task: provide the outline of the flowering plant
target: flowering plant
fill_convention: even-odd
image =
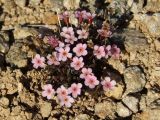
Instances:
[[[54,35],[46,35],[45,38],[47,38],[47,44],[49,45],[50,51],[47,51],[46,58],[38,54],[36,54],[32,60],[33,66],[36,69],[42,68],[47,69],[52,68],[53,72],[53,75],[57,81],[57,84],[47,83],[43,86],[43,90],[42,95],[43,97],[47,97],[47,99],[52,99],[53,96],[56,95],[59,101],[60,105],[64,105],[67,107],[71,107],[72,103],[74,102],[74,98],[76,98],[81,94],[82,88],[86,86],[92,89],[101,84],[105,91],[114,89],[116,83],[113,79],[112,81],[109,76],[104,76],[98,72],[104,69],[96,64],[103,63],[111,57],[115,59],[118,59],[120,55],[120,49],[115,44],[111,45],[109,40],[112,34],[110,27],[105,27],[109,25],[105,22],[100,29],[94,24],[94,20],[96,15],[91,13],[84,10],[75,12],[75,17],[79,23],[75,27],[70,21],[70,14],[67,10],[59,15],[59,26],[57,32],[54,32]],[[53,86],[58,88],[55,90]]]

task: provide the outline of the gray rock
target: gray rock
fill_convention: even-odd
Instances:
[[[43,116],[44,118],[49,116],[51,112],[52,108],[51,103],[47,102],[43,102],[43,104],[41,104],[40,109],[40,113],[42,114],[42,118]]]
[[[146,14],[142,14],[138,13],[140,14],[135,14],[133,19],[138,22],[137,27],[138,25],[139,24],[140,29],[145,33],[149,34],[150,37],[159,37],[160,35],[160,31],[159,27],[160,29],[160,23],[159,25],[160,21],[160,13],[155,13],[151,15]]]
[[[126,86],[126,90],[124,94],[125,95],[129,93],[133,93],[141,91],[144,87],[146,83],[146,79],[144,74],[139,67],[135,66],[133,67],[129,67],[125,70],[124,75],[124,79]]]
[[[126,51],[132,54],[133,52],[140,51],[144,50],[149,47],[149,43],[148,45],[147,40],[144,35],[144,34],[137,30],[131,29],[126,29],[123,34],[123,35],[125,38],[124,44]]]
[[[6,62],[12,64],[10,65],[15,65],[19,67],[23,67],[27,66],[27,53],[22,51],[21,49],[23,45],[24,47],[24,44],[22,43],[17,42],[13,44],[10,49],[6,56]]]
[[[106,101],[102,103],[97,103],[95,106],[95,114],[102,119],[106,119],[104,118],[109,117],[110,119],[114,119],[115,117],[114,113],[115,114],[116,107],[114,103],[110,101]]]
[[[117,111],[116,109],[117,114],[121,117],[127,117],[131,115],[132,113],[130,110],[121,103],[119,103],[121,102],[117,103]]]
[[[132,111],[135,113],[138,112],[138,104],[139,100],[137,98],[130,96],[125,96],[122,100],[125,105]]]

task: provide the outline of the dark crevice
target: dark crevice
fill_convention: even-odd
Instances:
[[[26,2],[25,6],[28,6],[29,4],[29,0],[26,0]]]
[[[36,106],[34,106],[32,107],[25,103],[20,102],[19,105],[23,106],[25,108],[26,112],[32,113],[32,117],[33,119],[35,115],[39,112],[39,108]]]
[[[27,79],[24,77],[23,76],[20,80],[20,81],[27,90],[30,90],[30,83],[32,80],[31,79]]]
[[[132,115],[131,115],[127,117],[118,117],[114,119],[116,120],[132,120]],[[117,116],[118,116],[118,115],[117,114]]]
[[[15,93],[10,95],[8,94],[5,96],[8,98],[9,102],[9,106],[10,108],[14,106],[13,105],[12,103],[14,98],[16,98],[18,96],[18,92]]]
[[[139,3],[139,0],[134,0],[135,3]]]
[[[8,30],[9,40],[9,45],[11,46],[15,41],[14,37],[13,32],[11,29],[9,32]]]
[[[147,5],[147,0],[144,0],[143,8],[144,7]]]

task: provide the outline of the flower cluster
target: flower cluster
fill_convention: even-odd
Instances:
[[[94,28],[93,22],[96,15],[91,13],[84,10],[80,11],[76,11],[75,13],[75,17],[79,20],[79,25],[78,27],[74,27],[70,22],[70,13],[66,11],[63,13],[59,15],[60,19],[64,24],[64,26],[63,27],[59,26],[59,32],[56,33],[52,36],[47,36],[48,42],[52,49],[52,53],[47,53],[46,58],[39,55],[39,54],[35,55],[35,56],[32,60],[33,67],[36,69],[41,68],[46,68],[47,70],[47,65],[50,66],[60,66],[62,67],[57,67],[57,69],[62,68],[71,73],[70,77],[66,78],[64,79],[70,79],[69,83],[71,83],[71,87],[67,88],[63,85],[56,89],[58,90],[53,89],[51,84],[47,84],[43,86],[43,90],[42,95],[43,97],[47,97],[47,99],[51,99],[54,95],[56,95],[58,100],[59,100],[60,105],[68,107],[71,107],[71,105],[74,101],[74,98],[77,98],[81,93],[83,84],[93,90],[96,86],[101,84],[103,87],[104,91],[110,90],[114,90],[113,89],[116,84],[116,82],[108,77],[105,76],[97,77],[93,70],[98,69],[93,67],[92,64],[96,64],[92,62],[95,61],[102,61],[107,59],[110,57],[115,58],[113,59],[118,59],[120,55],[120,47],[119,49],[117,45],[104,44],[105,40],[109,41],[109,39],[111,36],[111,31],[103,27],[100,29],[97,28],[93,29],[91,28]],[[72,82],[72,76],[77,75],[77,71],[79,75],[79,81],[80,79],[83,83],[76,81]],[[89,42],[92,38],[93,39],[92,44],[93,42],[93,46],[89,46]],[[100,39],[99,37],[95,38],[92,36],[100,36]],[[63,75],[64,72],[60,72],[59,74]],[[100,78],[104,78],[105,79],[100,79]]]

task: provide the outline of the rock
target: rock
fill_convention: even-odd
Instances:
[[[109,117],[110,119],[114,119],[115,117],[114,112],[115,114],[116,107],[114,103],[110,101],[106,101],[102,103],[97,103],[95,106],[95,114],[102,119],[106,119],[104,118]]]
[[[104,92],[106,93],[104,94],[108,97],[113,97],[115,99],[119,100],[123,97],[122,96],[124,90],[124,86],[123,86],[119,84],[117,84],[115,88],[112,90]]]
[[[51,103],[45,102],[43,102],[40,107],[40,113],[41,113],[43,118],[48,117],[50,115],[52,108]]]
[[[17,106],[13,108],[12,109],[11,115],[19,115],[21,111],[22,110],[20,106]]]
[[[139,100],[137,98],[130,96],[125,96],[122,100],[125,105],[131,110],[135,113],[138,112],[138,104]]]
[[[63,4],[65,8],[66,7],[68,10],[73,9],[78,9],[79,8],[80,0],[63,0]]]
[[[4,108],[0,106],[0,119],[3,120],[10,120],[12,119],[7,119],[8,116],[10,116],[10,109],[8,108]]]
[[[53,25],[58,23],[58,19],[57,15],[56,15],[52,12],[48,12],[44,13],[43,19],[43,23],[47,24],[48,25]]]
[[[126,86],[126,90],[124,94],[125,95],[129,93],[133,93],[141,91],[144,87],[146,83],[146,79],[144,74],[139,67],[135,66],[131,67],[129,67],[125,70],[124,75],[124,79]]]
[[[116,60],[112,58],[111,57],[108,61],[109,64],[113,66],[112,67],[118,71],[122,74],[124,73],[125,67],[124,62],[123,64],[120,60]]]
[[[145,3],[144,11],[148,12],[147,11],[155,12],[159,12],[160,10],[160,0],[148,0],[147,3],[146,5]]]
[[[22,52],[22,47],[25,45],[22,43],[17,42],[13,44],[10,49],[6,56],[6,62],[12,64],[10,65],[15,65],[19,67],[24,67],[28,65],[27,60],[27,53],[23,51]]]
[[[137,13],[142,11],[143,10],[144,0],[137,0],[139,1],[132,0],[128,0],[127,4],[128,4],[129,7],[132,7],[130,8],[133,13]]]
[[[16,5],[14,1],[15,0],[4,0],[3,5],[3,12],[5,12],[9,13],[9,14],[13,12],[15,15],[16,8],[15,10]]]
[[[80,114],[76,116],[75,120],[90,120],[90,116],[86,114]]]
[[[155,49],[158,51],[160,51],[160,46],[159,48],[160,44],[160,40],[155,40],[154,43],[155,45]]]
[[[160,114],[160,109],[148,109],[150,108],[147,109],[141,113],[139,114],[133,115],[132,120],[160,120],[160,116],[159,112]]]
[[[35,6],[39,5],[41,2],[41,0],[30,0],[29,3],[29,5],[34,7]]]
[[[126,29],[123,34],[123,35],[125,38],[124,45],[127,52],[131,54],[134,52],[141,51],[143,51],[149,47],[149,45],[147,41],[147,39],[146,39],[144,34],[137,30],[131,29]]]
[[[49,117],[48,120],[59,120],[53,117]]]
[[[23,107],[19,106],[14,106],[16,107],[12,107],[12,109],[11,114],[5,119],[10,120],[26,120],[30,119],[31,120],[32,118],[32,113],[28,112],[23,110]]]
[[[35,101],[35,95],[34,94],[29,92],[29,91],[24,88],[23,87],[23,91],[20,92],[18,96],[20,100],[21,103],[24,103],[31,107],[35,106],[36,102]]]
[[[119,103],[121,102],[117,103],[117,107],[116,111],[118,115],[118,116],[123,117],[127,117],[131,115],[132,113],[130,110],[121,103]]]
[[[146,107],[147,103],[146,105],[146,99],[145,95],[142,95],[140,100],[139,105],[140,110],[145,110],[147,106]]]
[[[22,8],[24,8],[27,2],[27,0],[14,0],[17,5]]]
[[[142,31],[143,32],[147,34],[151,37],[159,37],[160,35],[160,31],[159,27],[160,29],[160,23],[159,25],[160,21],[160,13],[155,13],[151,15],[145,14],[135,14],[133,19],[136,23],[137,27],[139,27]]]
[[[3,108],[7,108],[9,104],[9,102],[8,98],[4,97],[0,98],[0,106],[5,107]]]
[[[16,39],[23,39],[29,36],[33,36],[36,35],[34,36],[38,35],[38,33],[35,29],[29,28],[22,28],[19,27],[15,28],[15,29],[13,33],[14,35],[15,40]]]
[[[41,115],[40,114],[36,114],[33,119],[34,120],[42,120],[43,119]],[[55,119],[47,119],[50,120],[57,120]]]
[[[50,7],[53,12],[58,12],[58,13],[62,12],[63,7],[64,8],[63,4],[63,0],[53,0],[55,1],[51,0],[44,0],[43,3],[45,6]]]
[[[160,104],[159,102],[158,104],[159,97],[160,99],[159,95],[160,97],[160,93],[156,92],[153,87],[153,90],[149,89],[147,93],[147,97],[146,95],[145,99],[146,97],[145,101],[147,106],[150,106],[148,107],[155,109],[153,108],[158,108],[159,106],[157,105]]]
[[[0,94],[5,95],[10,94],[10,95],[15,93],[18,92],[18,80],[20,80],[20,78],[22,75],[21,71],[19,70],[15,70],[13,71],[9,68],[8,67],[6,71],[1,71],[0,74],[0,84],[1,82],[0,87]]]

